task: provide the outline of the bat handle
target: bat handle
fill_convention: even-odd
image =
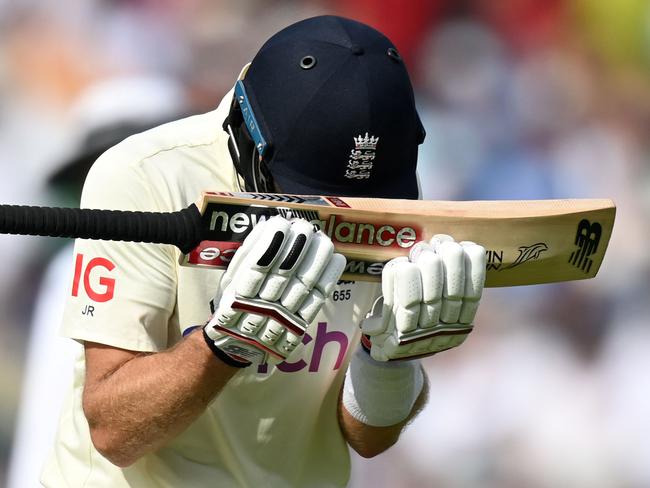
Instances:
[[[158,243],[175,245],[184,253],[188,253],[201,242],[201,216],[197,206],[193,204],[184,209],[176,212],[153,212],[106,210],[6,205],[0,205],[0,233],[105,240]]]

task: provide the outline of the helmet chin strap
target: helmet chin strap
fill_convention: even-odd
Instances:
[[[233,156],[233,162],[240,162],[240,155],[239,150],[235,141],[236,139],[233,131],[231,126],[226,122],[224,125],[229,135],[228,144],[229,149],[231,152],[231,156]]]
[[[261,162],[257,156],[255,148],[252,153],[251,160],[250,164],[252,173],[252,180],[254,187],[254,191],[259,194],[260,190],[258,183],[260,176],[259,166],[258,161],[261,165]]]

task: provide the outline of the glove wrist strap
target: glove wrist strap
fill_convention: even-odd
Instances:
[[[239,368],[245,368],[251,365],[251,362],[243,362],[236,360],[226,353],[217,347],[213,340],[209,337],[204,327],[202,331],[204,340],[212,352],[214,356],[223,362],[232,367]]]
[[[370,338],[368,335],[362,334],[360,341],[360,344],[363,351],[365,351],[370,357],[371,353],[372,343]]]

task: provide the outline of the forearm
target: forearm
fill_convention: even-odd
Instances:
[[[404,428],[413,420],[426,404],[428,397],[428,382],[425,375],[425,380],[423,388],[407,418],[397,424],[383,427],[379,427],[368,425],[354,418],[347,410],[340,400],[339,405],[339,424],[343,435],[349,445],[360,455],[366,458],[370,458],[382,453],[396,443]]]
[[[93,442],[96,448],[113,463],[122,466],[130,465],[143,455],[158,448],[184,430],[202,413],[211,401],[238,370],[229,366],[215,358],[198,331],[190,335],[170,350],[156,353],[134,355],[114,370],[100,378],[87,377],[83,400],[83,408],[89,424]]]

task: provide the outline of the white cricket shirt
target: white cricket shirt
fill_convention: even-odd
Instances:
[[[304,337],[305,348],[302,355],[267,371],[248,369],[239,373],[188,429],[155,453],[147,455],[123,470],[103,458],[93,447],[82,408],[82,393],[85,367],[83,354],[76,359],[72,393],[65,403],[54,450],[41,477],[45,487],[103,488],[296,487],[342,487],[348,482],[350,465],[348,448],[340,432],[337,420],[338,397],[351,352],[358,345],[360,322],[380,289],[377,283],[339,283],[337,297],[326,304]],[[75,247],[74,278],[66,305],[62,331],[65,336],[137,351],[163,351],[181,340],[184,329],[205,323],[210,314],[209,302],[217,288],[222,271],[178,266],[179,250],[169,245],[78,240]],[[90,172],[83,190],[82,207],[129,210],[170,211],[180,210],[195,201],[203,190],[236,191],[238,181],[227,148],[227,136],[221,127],[231,100],[230,92],[215,111],[172,122],[126,139],[99,158]]]

